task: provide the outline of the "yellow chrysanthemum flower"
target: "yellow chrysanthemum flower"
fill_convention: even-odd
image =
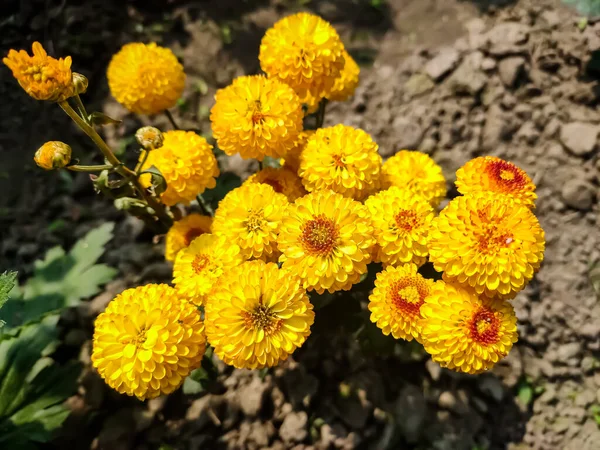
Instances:
[[[167,188],[161,195],[161,200],[165,205],[170,206],[180,202],[187,204],[208,188],[214,188],[216,184],[216,178],[220,173],[217,161],[212,151],[212,146],[207,143],[206,139],[193,132],[177,130],[163,133],[163,146],[150,152],[141,170],[147,170],[153,165],[160,171],[167,184]],[[143,186],[151,187],[151,177],[148,173],[139,178]],[[140,160],[145,156],[141,155]]]
[[[425,278],[417,272],[417,266],[413,264],[406,264],[398,267],[389,266],[377,275],[373,292],[369,297],[369,303],[368,307],[371,312],[370,320],[386,335],[392,334],[395,339],[404,339],[410,341],[414,338],[421,343],[420,308],[429,294],[435,282]]]
[[[18,51],[11,49],[8,54],[3,60],[4,64],[9,67],[22,88],[34,99],[61,102],[74,95],[75,91],[71,67],[72,61],[71,57],[56,59],[48,56],[42,45],[37,41],[32,44],[32,57],[24,50]]]
[[[292,202],[306,194],[304,187],[300,178],[293,172],[289,169],[284,167],[276,168],[270,167],[266,167],[248,178],[244,183],[244,185],[260,183],[266,184],[270,186],[278,193],[285,195],[290,202]]]
[[[50,141],[43,144],[35,153],[34,158],[35,163],[40,167],[46,170],[50,170],[63,168],[69,164],[71,160],[72,150],[68,144],[60,141]]]
[[[520,203],[530,208],[534,208],[536,196],[535,191],[536,187],[529,176],[521,169],[512,163],[508,162],[496,157],[488,156],[476,158],[468,162],[456,172],[456,185],[459,192],[463,194],[467,194],[481,192],[490,192],[507,195],[513,198],[515,202]]]
[[[497,299],[479,297],[470,290],[442,282],[436,282],[419,311],[423,317],[420,322],[422,342],[426,351],[431,355],[433,360],[442,366],[456,371],[475,374],[487,371],[508,354],[513,345],[518,339],[515,313],[511,304]]]
[[[220,149],[230,156],[238,152],[242,158],[255,158],[262,162],[265,156],[281,157],[295,146],[298,135],[303,126],[302,121],[303,115],[299,98],[289,86],[275,79],[269,79],[261,75],[237,77],[231,85],[217,92],[210,117],[212,124],[213,135]]]
[[[385,265],[411,262],[419,266],[425,263],[428,253],[427,240],[434,214],[433,208],[428,201],[410,191],[396,187],[392,187],[368,198],[365,202],[370,214],[378,249],[376,258]]]
[[[220,203],[215,215],[213,223],[213,233],[224,235],[230,243],[238,245],[244,258],[249,259],[257,258],[269,261],[276,260],[278,256],[277,249],[277,239],[281,221],[288,203],[287,198],[282,194],[276,193],[272,187],[267,184],[248,184],[230,191]]]
[[[108,66],[107,75],[110,90],[115,99],[131,112],[138,114],[156,114],[174,106],[183,93],[186,77],[182,66],[170,49],[161,47],[153,43],[130,43],[123,46],[120,51],[113,56]]]
[[[317,97],[313,95],[310,91],[306,91],[305,95],[300,98],[300,102],[303,108],[304,113],[305,117],[318,111],[320,102],[324,97]]]
[[[544,233],[536,217],[528,208],[515,202],[509,196],[499,196],[492,193],[479,193],[456,198],[449,203],[434,220],[428,244],[431,259],[437,271],[442,271],[445,280],[459,283],[471,287],[479,294],[484,294],[490,297],[512,298],[528,283],[540,266],[543,259],[545,246]]]
[[[309,137],[315,133],[315,130],[305,130],[300,132],[297,138],[296,142],[294,146],[280,161],[281,166],[289,169],[297,175],[299,170],[300,164],[300,155],[305,147]]]
[[[142,400],[173,392],[181,385],[190,372],[199,366],[205,351],[206,342],[203,323],[199,311],[188,302],[180,298],[175,289],[164,284],[151,284],[127,290],[118,295],[96,319],[91,360],[93,365],[109,386],[121,393],[135,396]]]
[[[207,233],[195,238],[188,247],[180,251],[176,257],[173,270],[173,282],[179,294],[197,305],[204,304],[208,295],[211,291],[222,274],[241,264],[243,259],[238,246],[229,242],[225,237]]]
[[[314,321],[313,307],[304,289],[301,288],[299,280],[285,269],[279,269],[276,264],[259,261],[248,261],[232,270],[220,280],[218,286],[208,300],[205,309],[205,317],[207,336],[216,353],[224,362],[237,368],[255,369],[274,366],[284,360],[305,342],[310,333],[310,328]]]
[[[443,175],[442,170],[429,156],[418,151],[401,150],[389,159],[383,164],[382,173],[383,183],[384,187],[396,186],[401,188],[405,188],[425,198],[431,203],[433,207],[437,207],[441,201],[446,195],[447,190],[446,185],[446,181]]]
[[[301,278],[304,288],[322,293],[326,290],[331,293],[341,290],[349,290],[367,270],[367,265],[371,260],[371,254],[374,243],[373,232],[366,208],[360,203],[328,190],[308,194],[290,205],[282,222],[278,242],[281,253],[280,260],[287,269]]]
[[[302,99],[306,96],[306,91],[310,91],[312,96],[321,98],[329,94],[344,67],[343,45],[335,29],[327,22],[318,16],[307,13],[298,13],[279,20],[272,28],[268,29],[261,42],[259,58],[262,70],[272,77],[276,77],[293,88]]]
[[[345,101],[353,95],[359,81],[360,68],[354,59],[350,56],[346,50],[344,50],[345,65],[340,75],[336,80],[331,92],[327,97],[329,100],[336,101]]]
[[[378,152],[378,146],[367,133],[362,130],[340,124],[333,127],[319,129],[309,137],[305,147],[300,156],[300,165],[299,174],[303,181],[305,188],[310,192],[317,190],[329,189],[357,200],[362,200],[380,187],[380,173],[382,165],[382,159]]]
[[[212,221],[212,217],[200,215],[201,214],[193,213],[175,222],[166,235],[165,244],[165,259],[168,261],[174,261],[180,250],[188,247],[193,240],[203,234],[210,233]]]

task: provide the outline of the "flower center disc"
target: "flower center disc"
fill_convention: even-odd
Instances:
[[[474,314],[470,326],[471,337],[480,344],[485,345],[490,345],[496,343],[499,339],[499,320],[496,316],[493,311],[487,308],[482,308]]]
[[[248,219],[246,225],[248,231],[255,231],[261,228],[264,220],[264,218],[262,210],[256,211],[252,210],[249,212]]]
[[[302,234],[300,239],[306,250],[310,253],[320,255],[329,255],[335,247],[339,232],[338,231],[336,226],[332,220],[328,219],[324,215],[314,216],[313,220],[307,221],[302,230]]]
[[[523,188],[526,183],[525,178],[517,167],[505,161],[494,161],[489,163],[487,170],[493,180],[495,180],[502,189],[508,192],[516,191]]]
[[[345,163],[344,163],[342,155],[336,154],[335,153],[332,157],[334,162],[334,165],[339,168],[341,168],[345,167]]]
[[[418,227],[419,223],[417,214],[413,211],[407,210],[400,210],[394,217],[395,223],[398,228],[408,232],[412,231],[414,228]]]
[[[404,314],[412,316],[419,315],[420,309],[427,294],[426,286],[417,279],[413,279],[412,277],[404,277],[391,284],[389,292],[391,301],[396,308]]]
[[[200,254],[202,255],[197,255],[194,259],[192,263],[193,270],[194,270],[196,274],[200,274],[208,265],[210,261],[210,257],[204,254]]]
[[[276,314],[267,307],[261,303],[256,306],[251,312],[244,312],[243,314],[245,323],[248,328],[262,329],[266,335],[271,335],[280,329],[282,321],[278,320]]]

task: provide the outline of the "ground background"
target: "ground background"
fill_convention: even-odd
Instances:
[[[598,137],[600,130],[598,71],[592,52],[600,48],[600,23],[579,27],[577,14],[553,1],[398,0],[132,1],[4,0],[0,26],[0,51],[25,47],[39,39],[53,55],[73,55],[75,69],[89,77],[91,89],[84,100],[109,114],[125,119],[121,126],[106,131],[108,141],[133,160],[127,139],[141,119],[129,116],[108,95],[104,71],[110,57],[124,42],[152,39],[172,48],[182,59],[189,78],[185,96],[175,113],[184,124],[197,124],[209,136],[208,113],[215,90],[228,84],[237,75],[258,72],[258,45],[265,30],[279,17],[299,9],[310,9],[333,23],[362,67],[360,87],[352,101],[333,106],[325,122],[359,126],[373,135],[385,157],[402,148],[421,149],[440,163],[452,183],[455,170],[475,155],[490,154],[509,159],[527,170],[538,185],[537,213],[547,234],[546,260],[537,278],[514,302],[519,320],[520,341],[511,353],[492,373],[477,377],[460,376],[438,368],[415,347],[399,345],[377,357],[321,320],[321,338],[310,339],[294,359],[261,378],[259,374],[220,367],[219,381],[207,395],[176,395],[144,404],[113,394],[88,367],[92,321],[116,292],[134,284],[170,280],[170,268],[139,223],[115,211],[110,203],[95,196],[86,177],[41,172],[31,162],[33,151],[47,139],[60,139],[70,143],[84,162],[93,162],[91,147],[54,106],[36,103],[21,92],[5,67],[0,70],[0,269],[18,269],[22,278],[32,271],[32,263],[54,244],[69,247],[78,237],[104,221],[117,221],[117,232],[103,260],[120,270],[119,278],[78,311],[63,315],[65,343],[88,366],[76,395],[68,401],[74,412],[52,448],[158,449],[269,448],[275,449],[378,448],[458,450],[509,449],[600,450],[600,305],[588,276],[600,258],[597,199],[599,178]],[[233,157],[228,168],[243,176],[253,167]],[[162,117],[143,121],[169,127]]]

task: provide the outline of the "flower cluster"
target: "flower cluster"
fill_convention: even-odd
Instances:
[[[214,348],[214,354],[233,367],[253,369],[271,367],[286,359],[307,341],[315,318],[313,305],[324,292],[334,295],[362,282],[358,295],[369,289],[370,320],[386,335],[419,342],[440,366],[472,374],[488,370],[508,353],[517,339],[516,315],[510,301],[532,280],[544,257],[544,232],[534,214],[535,186],[525,172],[513,164],[495,157],[474,158],[457,171],[456,187],[460,194],[438,211],[448,189],[441,167],[427,154],[402,149],[384,163],[373,138],[364,130],[340,124],[323,128],[323,117],[327,101],[343,101],[353,94],[360,71],[331,25],[315,15],[301,13],[282,19],[266,32],[260,47],[260,64],[266,75],[242,76],[217,92],[210,116],[215,145],[226,154],[259,160],[262,168],[211,206],[200,194],[215,187],[221,170],[209,141],[191,131],[176,130],[163,133],[151,126],[140,129],[136,136],[141,148],[137,169],[126,171],[111,153],[105,153],[109,169],[123,175],[144,211],[164,210],[171,227],[165,237],[165,258],[173,263],[173,286],[153,285],[129,289],[117,296],[96,320],[92,363],[112,388],[143,399],[174,391],[200,362],[207,344]],[[127,44],[111,61],[107,76],[113,96],[133,113],[154,114],[172,106],[183,92],[184,70],[170,50],[151,44]],[[53,60],[36,42],[33,57],[12,51],[4,60],[28,93],[37,98],[56,101],[72,116],[65,99],[80,92],[69,69],[71,60]],[[53,141],[40,148],[35,160],[44,168],[65,167],[70,157],[70,147]],[[204,209],[203,214],[192,212],[182,218],[184,208],[177,203]],[[372,290],[365,280],[378,269]],[[426,278],[425,273],[438,273],[437,279]],[[314,120],[316,127],[304,130]]]

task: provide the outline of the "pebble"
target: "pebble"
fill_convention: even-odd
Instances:
[[[425,72],[435,81],[439,80],[456,68],[456,67],[460,61],[460,54],[455,48],[442,48],[437,56],[436,56],[427,63],[424,68]]]
[[[525,58],[518,56],[501,59],[498,65],[498,70],[499,76],[504,85],[509,88],[514,86],[517,80],[520,75],[524,70],[525,66]]]
[[[596,146],[597,141],[600,130],[598,126],[589,123],[579,122],[573,122],[562,125],[560,129],[559,139],[566,149],[576,156],[584,156],[593,151]]]
[[[574,209],[585,211],[591,208],[595,200],[596,195],[593,187],[587,182],[579,178],[573,178],[566,181],[563,186],[561,194],[563,200],[566,205]]]
[[[301,411],[299,412],[292,412],[286,416],[279,430],[279,436],[286,442],[301,442],[306,438],[308,433],[306,427],[307,427],[308,419],[307,412]]]

